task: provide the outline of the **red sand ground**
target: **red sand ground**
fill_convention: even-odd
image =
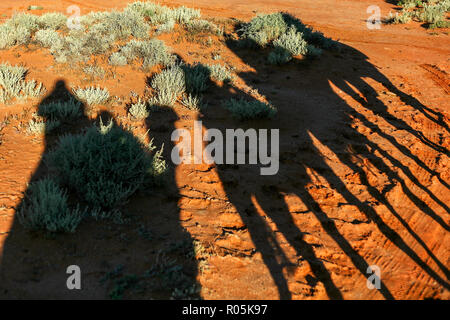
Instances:
[[[0,281],[0,298],[107,298],[108,287],[99,283],[99,279],[119,264],[125,264],[127,272],[139,274],[148,269],[155,257],[155,252],[166,245],[167,240],[142,240],[136,231],[140,224],[148,225],[154,234],[177,240],[172,226],[184,228],[188,233],[178,232],[180,239],[197,240],[207,253],[199,253],[193,266],[204,299],[324,299],[333,298],[356,299],[449,299],[449,199],[449,79],[448,75],[450,46],[448,30],[428,31],[416,23],[404,25],[383,25],[380,30],[368,30],[366,7],[376,4],[385,17],[394,6],[381,0],[339,1],[284,0],[280,1],[197,0],[193,1],[160,1],[164,4],[200,7],[204,16],[249,20],[257,13],[287,11],[343,44],[341,53],[329,53],[310,64],[294,63],[274,70],[253,54],[225,48],[221,52],[222,59],[238,67],[238,91],[247,92],[254,87],[278,108],[279,113],[273,121],[250,124],[263,128],[281,128],[281,173],[272,177],[261,177],[253,166],[227,167],[200,165],[179,165],[173,174],[179,195],[135,196],[126,209],[138,222],[117,226],[103,226],[96,222],[82,224],[75,234],[46,239],[24,230],[14,219],[15,208],[40,162],[45,146],[43,139],[32,139],[9,125],[2,130],[0,149],[0,248],[4,245]],[[0,52],[2,61],[27,64],[31,77],[44,83],[50,92],[58,79],[66,80],[66,86],[85,84],[80,74],[53,63],[53,58],[43,50],[18,48]],[[64,11],[70,4],[80,5],[83,15],[89,11],[124,7],[127,1],[114,0],[58,1],[24,1],[2,0],[0,10],[4,18],[31,5],[40,5],[49,11]],[[220,107],[220,100],[234,94],[237,90],[218,86],[209,92],[210,109],[201,119],[205,128],[233,128],[239,126]],[[96,82],[118,96],[127,96],[131,90],[144,93],[146,74],[131,69],[118,68],[116,78]],[[191,128],[196,114],[177,107],[174,113],[149,120],[158,142],[163,141],[172,126]],[[71,264],[81,265],[83,273],[83,290],[74,293],[65,288],[65,268]],[[369,290],[365,284],[368,265],[376,265],[381,269],[382,290]],[[189,43],[178,43],[166,36],[165,40],[184,60],[191,61]],[[21,114],[25,104],[0,107],[0,120],[8,114]],[[163,295],[128,293],[124,297],[141,298],[168,297]]]

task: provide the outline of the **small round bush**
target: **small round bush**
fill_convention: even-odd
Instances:
[[[61,138],[57,147],[49,156],[50,163],[54,165],[59,173],[63,182],[89,204],[95,207],[111,208],[123,202],[139,188],[149,177],[154,178],[165,172],[165,162],[160,157],[160,151],[152,156],[151,151],[155,149],[152,145],[146,146],[131,133],[114,124],[111,120],[107,126],[100,123],[100,128],[94,127],[89,128],[85,134],[67,135]]]
[[[71,210],[68,205],[68,200],[66,192],[61,189],[53,180],[47,178],[30,184],[25,198],[18,211],[18,220],[26,227],[35,230],[44,230],[52,232],[74,232],[76,228],[83,218],[83,214],[78,208]]]

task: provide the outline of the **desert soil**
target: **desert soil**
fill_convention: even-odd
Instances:
[[[237,80],[234,88],[220,83],[204,96],[210,105],[202,116],[180,107],[150,117],[148,126],[157,143],[165,142],[166,156],[170,156],[170,135],[172,127],[193,129],[193,120],[202,120],[204,129],[245,127],[280,128],[280,172],[274,176],[260,176],[257,166],[180,165],[173,169],[173,189],[137,194],[122,209],[129,221],[122,224],[87,221],[73,234],[48,237],[27,231],[13,217],[30,180],[40,176],[42,155],[52,140],[27,136],[15,124],[41,102],[0,106],[0,119],[11,119],[0,131],[0,249],[3,254],[0,277],[0,298],[108,298],[114,286],[114,270],[123,265],[123,274],[143,275],[163,252],[180,263],[197,284],[199,298],[207,299],[449,299],[450,280],[449,193],[450,174],[449,155],[450,141],[449,66],[450,40],[447,30],[428,30],[416,23],[404,25],[382,25],[380,29],[369,30],[366,26],[367,6],[379,5],[383,17],[395,9],[393,5],[381,0],[338,1],[276,0],[188,0],[184,1],[161,1],[167,5],[184,5],[201,9],[204,17],[249,20],[258,13],[287,11],[342,44],[340,52],[326,52],[320,59],[305,63],[298,61],[279,67],[267,65],[265,55],[231,46],[218,46],[222,60],[236,67]],[[30,70],[29,77],[44,83],[50,94],[59,79],[68,87],[89,84],[82,73],[54,62],[47,50],[20,47],[0,52],[2,61],[25,64]],[[234,96],[264,98],[278,108],[278,115],[272,120],[243,124],[233,120],[221,106],[221,101]],[[45,0],[31,1],[2,0],[0,4],[0,18],[4,19],[33,5],[42,5],[46,11],[65,11],[69,5],[79,5],[82,15],[90,11],[124,7],[128,1],[114,0],[54,1]],[[91,82],[108,88],[113,95],[128,98],[131,90],[140,95],[144,93],[147,74],[132,67],[118,67],[113,76]],[[214,49],[166,35],[162,39],[181,57],[189,62],[207,59],[193,52],[213,53]],[[147,283],[142,291],[130,285],[123,298],[169,298],[171,293]],[[80,265],[83,277],[83,290],[69,291],[66,287],[66,267],[73,264]],[[381,289],[367,288],[368,267],[376,265],[380,269]],[[117,105],[112,112],[120,113],[124,106]],[[185,252],[195,248],[194,258]]]

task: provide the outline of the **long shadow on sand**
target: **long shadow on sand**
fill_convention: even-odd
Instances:
[[[419,140],[425,148],[429,148],[440,154],[448,154],[447,150],[437,143],[430,140],[403,120],[389,113],[386,105],[379,98],[377,92],[365,79],[374,80],[399,97],[403,103],[411,106],[443,130],[449,131],[441,114],[425,106],[413,97],[401,91],[373,66],[365,55],[352,47],[340,43],[339,52],[327,53],[319,60],[278,67],[268,66],[265,55],[243,47],[238,41],[229,41],[228,46],[233,52],[255,71],[237,74],[278,108],[278,116],[272,120],[234,122],[235,128],[253,128],[280,129],[280,168],[276,176],[262,176],[259,166],[245,165],[240,166],[216,165],[228,198],[236,208],[247,227],[251,238],[269,270],[282,299],[290,299],[292,295],[283,272],[290,263],[278,244],[273,231],[269,230],[266,218],[257,213],[258,205],[275,225],[277,230],[295,250],[300,260],[308,263],[316,279],[310,280],[312,287],[317,280],[322,283],[330,299],[343,299],[342,293],[333,280],[324,260],[317,256],[313,245],[304,240],[307,230],[303,230],[296,225],[284,199],[286,194],[295,195],[307,206],[303,213],[312,213],[328,236],[332,238],[363,276],[369,277],[368,271],[369,263],[352,245],[340,231],[334,219],[329,217],[311,191],[316,180],[311,180],[311,171],[325,179],[331,189],[343,199],[342,205],[353,206],[366,217],[365,221],[353,220],[352,224],[374,223],[379,231],[395,246],[402,251],[426,273],[444,288],[449,289],[450,272],[388,199],[386,193],[396,185],[400,185],[403,192],[422,214],[428,215],[445,230],[449,231],[449,226],[440,215],[409,188],[404,179],[387,165],[385,158],[441,208],[449,213],[449,207],[416,178],[407,165],[382,147],[349,125],[356,120],[387,141],[405,158],[413,162],[439,180],[445,189],[449,185],[411,151],[366,116],[370,113],[384,120],[396,130],[405,130]],[[333,170],[327,162],[327,158],[318,150],[318,143],[335,154],[339,162],[347,167],[360,178],[360,183],[377,203],[360,200],[349,187]],[[438,273],[405,241],[402,236],[382,219],[374,208],[379,205],[384,206],[387,210],[419,244],[438,267]],[[224,136],[227,125],[210,110],[206,112],[202,120],[206,129],[215,128],[221,130]],[[382,191],[370,184],[366,169],[371,167],[388,177],[388,182]],[[339,89],[364,106],[366,113],[358,112],[336,94]],[[248,93],[241,92],[231,95],[227,87],[214,89],[222,96],[236,96],[254,100]],[[395,299],[385,282],[381,281],[380,293],[387,299]],[[364,158],[370,165],[353,159]]]

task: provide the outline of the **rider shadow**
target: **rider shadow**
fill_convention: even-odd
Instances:
[[[342,198],[342,205],[354,206],[356,215],[362,214],[364,219],[355,219],[351,224],[374,224],[385,237],[412,260],[429,276],[442,286],[448,289],[449,270],[437,257],[389,201],[385,194],[394,184],[400,184],[405,194],[423,214],[427,215],[447,231],[449,227],[437,212],[424,204],[399,175],[373,153],[377,151],[392,162],[418,187],[448,213],[448,206],[416,178],[406,165],[350,125],[356,119],[388,141],[403,155],[434,176],[446,187],[445,181],[407,148],[381,129],[364,114],[357,111],[337,94],[335,90],[341,90],[361,103],[364,107],[396,128],[407,131],[418,139],[426,146],[440,153],[447,153],[446,149],[428,139],[401,119],[396,118],[389,114],[386,105],[379,99],[375,90],[362,78],[370,78],[381,84],[415,109],[440,126],[444,131],[448,129],[439,113],[428,108],[415,99],[397,88],[369,62],[364,54],[349,46],[339,43],[340,53],[326,53],[317,61],[305,61],[277,67],[280,72],[273,72],[274,67],[270,66],[252,51],[245,49],[239,41],[227,41],[229,49],[256,72],[242,72],[237,75],[278,108],[278,115],[271,120],[232,123],[239,129],[257,128],[279,129],[279,153],[280,157],[279,172],[273,176],[262,176],[258,166],[246,165],[235,166],[217,165],[217,170],[229,201],[234,205],[247,227],[252,240],[263,259],[277,287],[281,299],[292,299],[292,293],[285,273],[292,265],[275,238],[275,233],[268,228],[267,217],[296,253],[299,266],[309,265],[311,272],[306,281],[313,289],[320,281],[330,299],[343,299],[342,290],[336,285],[330,270],[341,272],[333,264],[339,264],[317,255],[317,245],[306,240],[305,236],[312,233],[306,224],[302,229],[296,225],[293,218],[296,214],[311,215],[351,261],[354,267],[366,278],[370,278],[369,263],[341,232],[336,222],[340,219],[330,218],[311,192],[324,187],[314,175],[324,180],[335,194]],[[329,165],[329,158],[322,153],[324,148],[334,153],[338,161],[356,173],[368,193],[387,209],[427,253],[434,265],[424,259],[393,229],[382,219],[371,204],[356,197],[353,189],[338,176]],[[365,156],[374,168],[388,176],[389,184],[381,192],[371,185],[367,174],[349,152],[349,146],[357,149],[356,156]],[[225,137],[226,124],[210,110],[201,120],[206,129],[219,129]],[[292,214],[285,199],[285,195],[295,195],[304,205],[304,209],[297,213]],[[395,298],[381,278],[379,293],[386,299]],[[247,93],[238,91],[238,95],[248,100],[255,99]],[[344,59],[351,59],[351,67]],[[292,17],[287,17],[286,22],[292,21]],[[224,88],[220,94],[227,95]],[[257,211],[262,211],[265,217],[260,215]],[[359,284],[365,288],[366,282]]]
[[[157,225],[152,230],[152,235],[148,234],[148,230],[140,231],[144,235],[151,238],[152,242],[138,241],[133,244],[116,242],[118,238],[110,235],[115,232],[112,222],[95,221],[86,217],[73,234],[51,234],[44,231],[30,231],[21,224],[16,216],[10,229],[8,238],[4,242],[2,257],[0,261],[0,296],[7,298],[48,298],[52,299],[71,298],[105,298],[105,284],[101,282],[96,274],[111,275],[110,268],[119,264],[133,270],[154,270],[157,264],[158,271],[165,272],[163,264],[173,257],[161,255],[161,250],[154,249],[159,246],[164,249],[168,239],[174,239],[183,244],[183,251],[194,251],[191,236],[180,226],[177,206],[165,203],[161,204],[160,198],[149,196],[143,197],[138,195],[123,209],[128,211],[136,202],[142,205],[137,210],[141,219],[149,225]],[[123,131],[123,140],[118,139],[117,143],[138,139],[115,122],[112,114],[107,111],[101,112],[96,120],[87,116],[85,106],[81,104],[81,115],[76,121],[66,122],[62,118],[60,127],[54,131],[45,133],[44,142],[45,148],[39,164],[28,183],[36,182],[46,177],[53,178],[69,191],[69,203],[91,209],[72,189],[61,180],[48,162],[47,157],[61,137],[67,134],[84,133],[87,128],[99,125],[100,120],[103,124],[111,123]],[[49,121],[44,106],[51,102],[62,102],[76,99],[66,86],[65,82],[61,80],[56,83],[51,93],[42,100],[38,107],[38,115]],[[182,270],[177,269],[177,287],[190,289],[197,286],[196,277],[197,266],[194,259],[186,259],[180,263]],[[174,288],[166,288],[153,286],[155,274],[145,273],[137,279],[142,282],[145,289],[144,296],[170,298]],[[82,290],[68,290],[66,283],[68,276],[66,269],[71,265],[77,265],[81,268],[82,282]],[[165,186],[176,199],[177,191],[172,171],[165,178]],[[114,289],[128,277],[118,273],[113,276],[111,282],[106,284]],[[144,192],[151,194],[167,192],[151,185],[152,190],[141,190],[140,195]],[[154,208],[159,206],[168,210],[157,217]],[[27,189],[24,199],[16,208],[16,213],[20,210],[30,193]],[[163,226],[165,234],[157,234],[161,230],[156,230],[159,225]],[[198,297],[197,292],[190,292],[190,297]],[[130,293],[134,297],[140,299],[142,295]],[[141,198],[150,199],[142,203]]]

